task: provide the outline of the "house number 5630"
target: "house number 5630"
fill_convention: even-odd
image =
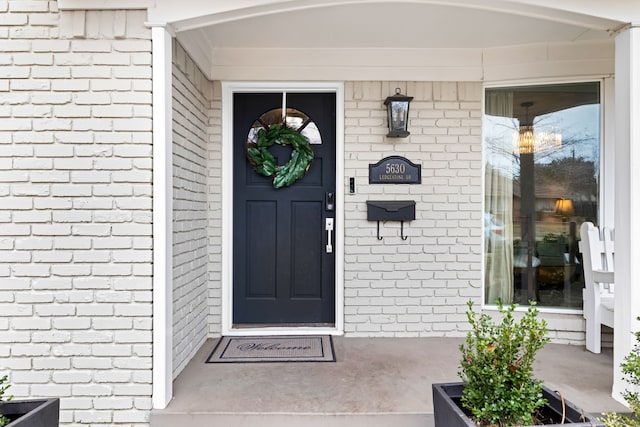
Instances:
[[[404,174],[406,169],[404,164],[398,163],[387,163],[385,166],[385,172],[388,174],[392,173],[395,174]]]

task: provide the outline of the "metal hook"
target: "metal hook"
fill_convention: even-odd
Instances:
[[[404,221],[400,221],[401,223],[401,239],[404,241],[408,239],[408,236],[405,236],[404,233],[403,227]]]
[[[400,221],[401,225],[401,231],[400,236],[403,241],[406,241],[408,238],[408,236],[405,236],[404,233],[404,221]],[[380,236],[380,221],[377,221],[377,239],[379,240],[383,240],[383,237]]]

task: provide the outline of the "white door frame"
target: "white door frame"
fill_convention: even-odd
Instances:
[[[340,335],[344,334],[344,86],[343,82],[297,83],[275,82],[222,82],[222,168],[221,172],[222,182],[222,277],[221,290],[222,300],[221,315],[223,335],[276,335],[299,334],[324,334]],[[291,327],[233,328],[233,202],[233,93],[248,92],[254,93],[274,91],[291,92],[336,92],[336,206],[335,259],[335,327]]]

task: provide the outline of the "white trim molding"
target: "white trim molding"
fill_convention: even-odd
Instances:
[[[635,320],[640,314],[640,289],[637,285],[637,281],[640,276],[640,265],[637,261],[640,256],[640,224],[637,220],[640,210],[640,124],[637,119],[640,108],[640,27],[630,27],[616,36],[615,75],[615,191],[615,243],[616,247],[615,270],[615,279],[616,283],[614,309],[614,353],[613,362],[614,370],[612,395],[617,400],[623,403],[622,393],[629,385],[623,378],[620,365],[624,358],[631,352],[635,339],[632,333],[640,330],[640,322]]]
[[[152,81],[153,123],[153,384],[152,399],[154,409],[164,409],[172,398],[173,316],[173,286],[172,279],[173,253],[172,249],[173,195],[172,124],[172,37],[163,27],[152,27],[152,60],[153,70]]]
[[[155,5],[155,0],[58,0],[58,6],[59,10],[134,10],[147,9]]]
[[[158,0],[154,12],[177,22],[180,31],[188,30],[205,26],[282,13],[305,10],[310,10],[338,5],[362,5],[365,9],[368,4],[379,2],[377,0],[343,0],[339,1],[313,0],[301,2],[293,2],[285,0],[251,0],[240,2],[236,0],[194,1],[189,4]],[[518,16],[540,18],[570,25],[576,25],[594,29],[607,30],[619,27],[629,16],[629,6],[611,7],[611,5],[592,1],[596,6],[591,5],[589,13],[584,13],[586,1],[576,2],[572,5],[559,5],[555,0],[544,0],[548,4],[542,5],[540,0],[448,0],[447,5],[453,7],[512,14]],[[412,0],[412,3],[421,4],[426,6],[443,4],[441,0]],[[637,8],[632,11],[634,15],[640,12]]]
[[[344,334],[344,84],[340,82],[307,83],[263,82],[222,82],[222,212],[222,334],[249,335],[324,334],[340,335]],[[336,92],[336,203],[335,284],[336,288],[335,301],[335,327],[280,327],[258,328],[233,328],[233,294],[232,290],[233,264],[233,153],[232,145],[233,139],[233,94],[240,92],[264,92],[267,91],[298,92]]]

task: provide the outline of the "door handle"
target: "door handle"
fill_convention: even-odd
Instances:
[[[325,231],[327,231],[327,238],[326,253],[330,254],[331,253],[333,252],[332,241],[332,232],[334,229],[334,218],[326,218],[325,223]]]

